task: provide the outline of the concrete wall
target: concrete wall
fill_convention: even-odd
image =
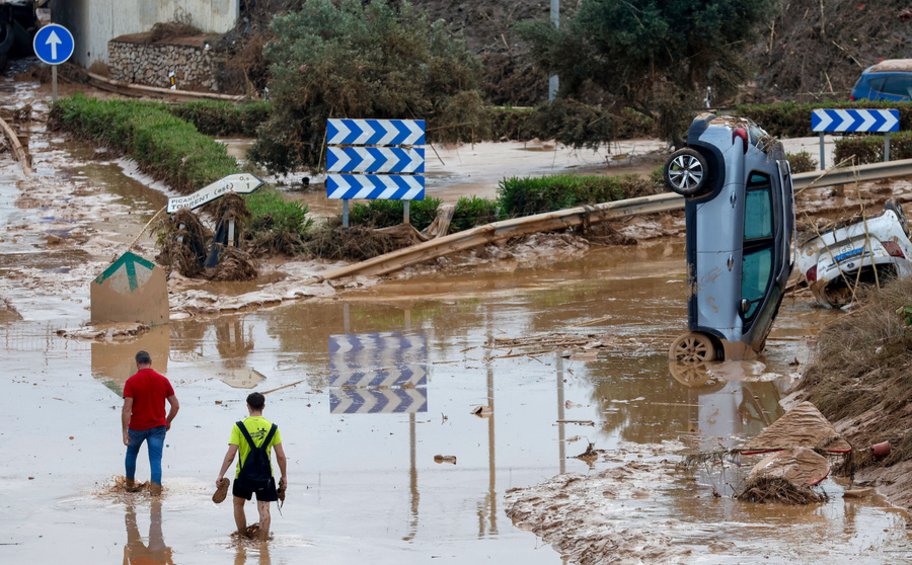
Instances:
[[[150,30],[155,23],[189,19],[191,23],[205,33],[224,33],[234,26],[239,14],[240,0],[52,0],[51,5],[52,20],[69,28],[74,36],[76,46],[73,58],[86,68],[96,61],[108,62],[108,41],[116,37]]]

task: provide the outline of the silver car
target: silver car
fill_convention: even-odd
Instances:
[[[686,148],[676,151],[665,164],[664,175],[669,189],[685,197],[686,247],[690,293],[688,304],[688,332],[674,340],[669,351],[669,359],[680,362],[697,363],[715,360],[752,358],[762,350],[782,300],[792,268],[795,225],[792,184],[789,164],[780,143],[748,119],[708,114],[697,116],[689,128]]]

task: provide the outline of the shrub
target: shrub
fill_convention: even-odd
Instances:
[[[556,175],[544,177],[508,178],[501,181],[498,190],[498,199],[503,215],[512,217],[536,214],[588,204],[594,204],[649,194],[657,192],[655,182],[632,175],[614,177],[604,176]]]
[[[853,155],[855,156],[855,164],[864,164],[882,162],[884,141],[881,135],[859,135],[857,136],[847,136],[837,140],[834,155],[835,162],[840,162],[849,158]],[[912,132],[903,131],[891,135],[891,159],[895,160],[912,158]]]
[[[737,114],[751,118],[772,135],[779,137],[805,137],[814,135],[811,129],[811,114],[814,109],[849,108],[898,109],[900,113],[900,123],[901,129],[906,130],[912,128],[912,102],[880,101],[862,100],[858,101],[832,100],[816,103],[782,102],[768,104],[750,104],[740,105],[736,107]]]
[[[210,101],[206,100],[164,106],[168,111],[178,117],[193,123],[200,132],[214,136],[223,136],[236,135],[248,137],[255,137],[257,128],[268,118],[271,111],[271,103],[264,101],[258,101],[240,104],[223,101]]]
[[[236,161],[228,155],[224,146],[203,135],[191,124],[170,114],[162,105],[131,101],[113,100],[101,101],[78,94],[72,97],[58,100],[51,111],[51,121],[75,134],[121,151],[136,160],[142,170],[156,178],[164,180],[176,190],[185,193],[198,189],[238,170]]]
[[[484,225],[498,220],[499,206],[496,200],[487,199],[475,196],[470,197],[460,197],[455,206],[454,215],[451,222],[449,232],[452,233],[466,230],[480,225]]]
[[[402,224],[404,207],[403,201],[391,200],[373,200],[366,203],[356,203],[352,205],[350,212],[350,224],[373,228],[383,228]],[[410,222],[416,229],[421,230],[428,226],[434,220],[441,200],[434,198],[426,198],[422,200],[410,201]]]
[[[813,171],[817,169],[817,162],[808,151],[801,151],[796,153],[787,153],[786,157],[789,162],[792,173],[800,173]]]

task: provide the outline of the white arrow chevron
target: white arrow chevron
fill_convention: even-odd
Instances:
[[[389,144],[395,137],[398,133],[398,131],[394,126],[392,122],[387,120],[381,120],[379,123],[383,128],[385,132],[384,136],[380,140],[376,145],[384,146]]]
[[[343,414],[353,405],[353,400],[352,395],[346,394],[344,390],[330,390],[331,397],[332,397],[338,400],[337,405],[330,412],[334,414]]]
[[[828,127],[833,121],[832,119],[825,110],[814,110],[814,114],[818,117],[820,121],[814,130],[815,131],[826,131]]]
[[[864,118],[857,131],[869,131],[873,125],[876,121],[875,112],[871,111],[859,110],[859,114]]]
[[[374,128],[369,125],[366,120],[362,119],[353,120],[355,124],[362,132],[358,137],[351,141],[351,145],[362,145],[366,143],[374,133]]]
[[[880,127],[878,131],[883,132],[888,132],[894,129],[899,121],[896,113],[892,112],[884,112],[886,120],[886,122]]]
[[[341,119],[331,119],[330,122],[334,125],[337,130],[337,134],[331,138],[327,140],[327,144],[338,144],[342,143],[345,139],[352,131],[343,123],[345,122]]]
[[[854,121],[850,114],[845,110],[841,109],[834,110],[841,119],[841,122],[834,128],[838,131],[846,131],[853,121]]]
[[[406,127],[412,132],[402,143],[404,145],[411,145],[416,143],[420,139],[424,132],[423,128],[419,124],[417,121],[411,120],[406,120],[405,123]]]

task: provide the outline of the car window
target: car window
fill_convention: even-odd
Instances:
[[[748,311],[743,314],[745,319],[751,318],[761,304],[770,276],[772,264],[772,249],[768,247],[744,254],[742,268],[742,283],[741,294],[743,299],[751,303]]]
[[[763,238],[773,237],[773,212],[770,180],[768,176],[758,173],[752,173],[747,188],[745,204],[744,237],[745,241]]]
[[[886,77],[882,85],[876,90],[881,93],[897,96],[909,97],[912,96],[912,75],[896,75],[892,76]]]

